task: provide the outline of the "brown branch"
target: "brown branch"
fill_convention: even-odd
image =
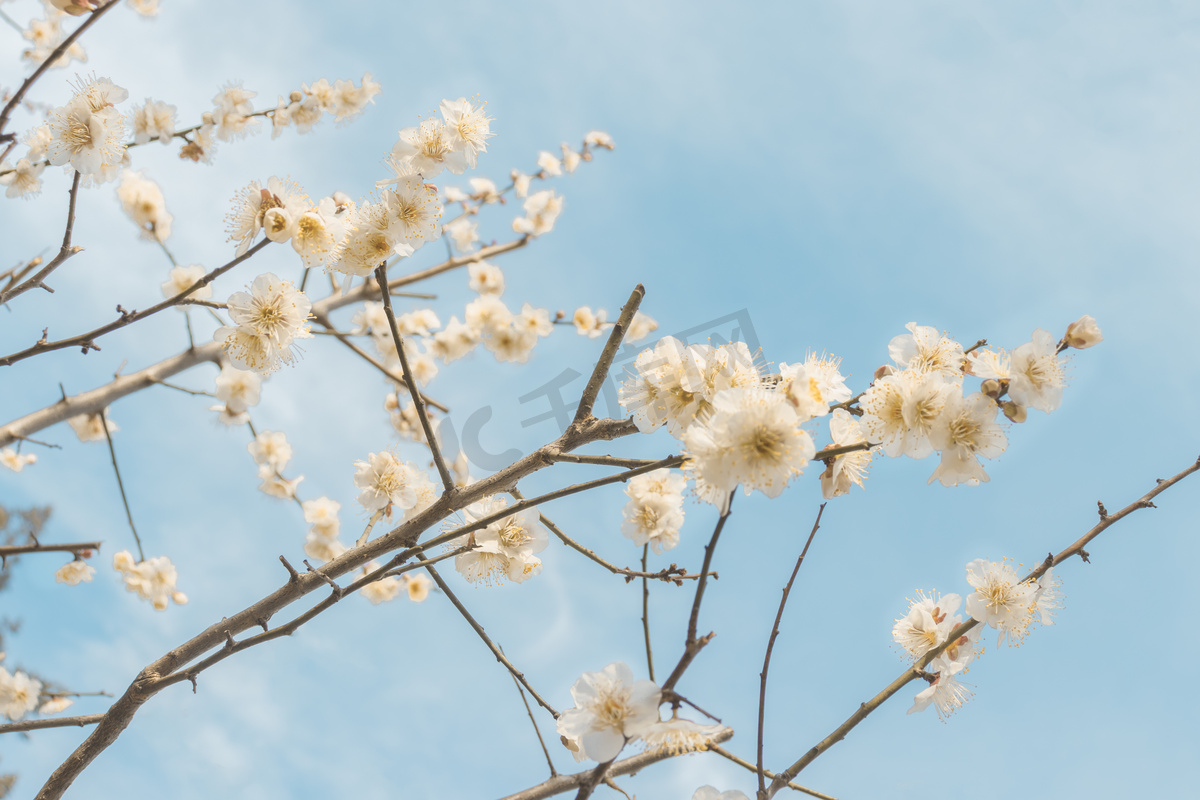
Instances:
[[[7,546],[0,546],[0,559],[18,555],[39,552],[67,552],[76,553],[88,550],[99,550],[102,542],[92,542],[61,544],[42,544]]]
[[[383,306],[408,390],[411,396],[435,466],[442,481],[445,494],[453,494],[456,490],[455,482],[445,462],[431,425],[425,403],[412,372],[391,304],[386,265],[380,265],[375,272],[375,277],[381,292]]]
[[[817,532],[826,503],[822,503],[811,531],[804,545],[789,579],[782,592],[782,596],[770,635],[764,658],[763,668],[760,674],[760,685],[757,728],[757,751],[758,799],[764,800],[766,793],[765,773],[763,757],[765,709],[765,701],[769,666],[774,644],[780,632],[780,625],[785,607],[792,587],[809,548]]]
[[[576,789],[591,779],[597,769],[589,769],[582,772],[555,777],[535,786],[505,797],[501,800],[540,800]],[[612,763],[604,774],[612,777],[635,773],[653,764],[676,756],[667,751],[655,751],[643,753]],[[713,736],[709,741],[709,746],[727,741],[733,736],[733,729],[725,728]]]
[[[970,619],[951,631],[944,643],[930,651],[874,697],[863,704],[831,733],[811,748],[800,758],[774,779],[768,788],[766,797],[770,798],[786,783],[845,736],[876,709],[910,682],[923,677],[923,668],[953,643],[979,624],[976,620]],[[1152,500],[1159,494],[1200,469],[1200,458],[1191,465],[1168,480],[1159,480],[1155,488],[1119,511],[1106,517],[1079,539],[1057,555],[1047,558],[1027,575],[1022,581],[1035,580],[1051,568],[1076,555],[1083,556],[1085,545],[1117,521],[1140,509],[1154,507]]]
[[[14,298],[33,288],[41,288],[51,293],[55,291],[44,283],[45,279],[69,258],[79,252],[81,248],[73,247],[71,242],[76,213],[76,203],[81,177],[80,172],[75,172],[69,195],[68,213],[63,240],[59,252],[49,263],[30,278],[10,288],[0,292],[0,305],[4,305]]]
[[[631,321],[645,295],[644,285],[638,284],[632,292],[611,332],[584,390],[576,411],[573,424],[578,424],[587,419],[591,418],[594,405],[604,381],[607,380],[610,368]]]
[[[101,426],[105,436],[123,505],[139,554],[139,562],[145,561],[142,545],[134,523],[115,454],[115,450],[108,427],[108,423],[105,411],[101,410],[100,415]]]
[[[227,639],[251,628],[261,626],[283,608],[326,584],[317,574],[290,574],[283,586],[235,614],[216,623],[145,667],[108,711],[101,723],[54,772],[38,794],[38,800],[60,799],[81,772],[119,737],[145,702],[167,686],[189,679],[188,675],[230,655],[280,630],[261,633],[226,647]],[[460,531],[435,537],[433,542],[413,547],[420,534],[452,514],[489,495],[512,488],[522,478],[554,463],[550,454],[576,449],[594,441],[610,440],[635,433],[636,427],[630,420],[590,420],[567,430],[561,437],[488,477],[463,488],[452,496],[444,496],[388,533],[349,551],[323,566],[320,572],[333,579],[403,546],[407,548],[392,558],[391,566],[422,552],[424,548],[457,535]],[[320,605],[331,604],[332,595],[303,616],[305,621],[321,611]],[[214,649],[218,652],[191,667],[187,666]],[[349,592],[367,579],[345,587]],[[631,477],[633,471],[615,479]]]
[[[557,720],[559,713],[542,698],[532,687],[528,682],[523,673],[516,669],[500,649],[487,635],[483,629],[444,581],[434,567],[430,565],[425,568],[438,586],[489,649],[498,661],[507,669],[514,679],[530,693],[532,697]]]
[[[0,429],[0,446],[5,446],[19,439],[25,439],[28,435],[78,415],[96,413],[117,399],[153,385],[162,380],[204,362],[220,362],[223,351],[220,344],[213,342],[179,354],[132,374],[121,376],[98,388],[69,397],[65,396],[56,403],[17,419]]]
[[[709,543],[705,546],[705,554],[690,615],[684,651],[672,672],[662,687],[664,691],[672,690],[692,661],[710,640],[714,634],[698,637],[697,633],[699,612],[714,552],[720,535],[731,511],[732,500],[735,492],[730,492],[730,499],[725,511],[719,518]]]
[[[528,716],[548,765],[551,777],[556,777],[558,773],[554,765],[531,709],[520,681],[517,680],[515,676],[510,674],[518,691]],[[503,648],[500,649],[503,654]]]
[[[10,444],[20,436],[26,436],[76,415],[96,412],[122,397],[145,388],[155,379],[167,378],[203,362],[220,363],[223,351],[219,343],[212,342],[168,358],[138,372],[97,388],[28,414],[0,428],[0,447]],[[479,250],[468,258],[453,259],[426,270],[390,280],[389,289],[414,283],[458,267],[518,249],[528,243],[525,238]],[[313,304],[312,313],[316,318],[345,306],[371,298],[378,293],[378,287],[371,291],[373,284],[367,283],[346,294],[336,294]]]
[[[717,745],[709,744],[706,749],[719,755],[734,763],[747,769],[752,772],[758,772],[756,766]],[[792,782],[787,782],[786,787],[823,800],[838,800],[836,798]],[[768,770],[762,770],[768,778],[776,778],[775,773]]]
[[[313,313],[313,318],[316,322],[326,328],[326,333],[334,337],[354,353],[377,369],[395,383],[409,390],[410,396],[414,393],[404,377],[398,375],[368,353],[356,345],[348,335],[336,329],[327,315]],[[422,395],[425,402],[443,412],[448,413],[448,407],[426,395]]]
[[[103,714],[68,717],[35,719],[0,724],[0,734],[61,727],[82,727],[99,723],[106,716]]]
[[[649,599],[649,588],[648,578],[646,574],[649,545],[645,544],[641,558],[642,572],[642,622],[648,670],[648,677],[651,682],[655,681],[654,674],[652,648],[648,615]]]
[[[813,460],[820,461],[828,461],[834,458],[854,452],[870,450],[871,448],[879,446],[879,443],[864,442],[834,447],[830,447],[820,451],[814,456]]]
[[[615,457],[607,455],[587,455],[559,454],[553,457],[557,461],[569,463],[597,465],[614,466],[625,468],[634,468],[657,462],[644,459],[631,459]]]
[[[557,536],[565,544],[606,569],[611,573],[626,576],[626,582],[636,578],[660,580],[681,585],[683,579],[699,579],[699,574],[689,574],[685,569],[673,564],[656,572],[640,571],[618,567],[604,559],[590,549],[585,547],[564,533],[546,515],[540,515],[540,522]],[[524,500],[523,496],[516,490],[509,492],[519,500]],[[657,464],[662,462],[651,462]]]
[[[93,11],[87,20],[83,21],[78,28],[65,38],[22,84],[0,112],[0,132],[4,131],[7,126],[12,114],[32,86],[67,50],[90,27],[105,13],[117,4],[117,0],[110,0],[109,2]]]
[[[182,292],[143,311],[125,311],[120,305],[116,307],[121,316],[112,322],[86,333],[65,339],[52,342],[41,340],[25,350],[0,358],[0,366],[7,366],[35,355],[74,346],[80,346],[85,354],[90,350],[101,350],[95,343],[96,338],[146,318],[170,307],[177,305],[195,291],[209,284],[218,277],[254,255],[268,244],[271,240],[266,239],[224,265],[206,274]]]

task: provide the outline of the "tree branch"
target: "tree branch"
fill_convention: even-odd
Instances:
[[[25,95],[36,81],[66,52],[73,43],[105,13],[117,4],[118,0],[110,0],[106,4],[93,11],[88,19],[84,20],[77,29],[65,38],[22,84],[0,112],[0,134],[5,130],[13,112],[23,99]]]
[[[44,284],[45,279],[69,258],[79,252],[81,248],[73,247],[71,243],[76,212],[76,204],[81,176],[80,172],[75,172],[69,195],[68,215],[62,244],[59,252],[49,263],[30,278],[10,288],[0,292],[0,305],[4,305],[14,298],[33,288],[42,288],[52,293],[54,290]]]
[[[99,723],[106,716],[103,714],[81,716],[37,719],[0,724],[0,734],[61,727],[82,727]]]
[[[388,284],[386,265],[380,265],[375,272],[375,277],[379,287],[385,313],[400,362],[406,385],[413,400],[417,414],[436,468],[442,481],[445,494],[452,494],[457,489],[443,457],[430,422],[423,398],[412,372],[392,307]]]
[[[592,411],[600,390],[607,377],[613,361],[631,321],[645,295],[644,285],[638,284],[623,308],[596,363],[577,408],[573,424],[578,424],[592,416]]]
[[[500,800],[540,800],[570,791],[584,785],[591,779],[596,770],[590,769],[581,772],[552,778],[538,785],[505,797]],[[618,761],[613,762],[606,772],[607,776],[617,776],[635,773],[650,765],[675,756],[667,750],[643,753]],[[719,744],[731,738],[734,732],[728,727],[717,733],[709,740],[710,744]]]
[[[884,702],[910,682],[921,678],[924,667],[952,644],[980,623],[973,619],[965,622],[949,634],[945,643],[929,652],[870,700],[864,703],[831,733],[815,745],[783,772],[776,776],[768,788],[766,796],[770,798],[788,781],[792,779],[813,761],[839,741]],[[1105,517],[1082,537],[1055,556],[1049,557],[1027,575],[1022,581],[1034,580],[1044,574],[1046,570],[1076,555],[1083,556],[1085,545],[1117,521],[1140,509],[1154,507],[1152,500],[1159,494],[1200,469],[1200,458],[1191,465],[1168,480],[1159,480],[1155,488],[1116,513]]]
[[[766,793],[765,772],[763,759],[765,704],[768,671],[774,644],[780,632],[780,625],[785,606],[795,579],[818,529],[826,503],[822,503],[811,531],[804,545],[789,579],[783,590],[780,603],[770,635],[764,658],[763,670],[760,674],[760,685],[757,730],[757,765],[756,769],[759,784],[758,793],[759,800],[764,800]]]
[[[267,238],[226,264],[206,274],[182,292],[143,311],[126,311],[118,305],[117,310],[122,315],[112,322],[86,333],[65,339],[52,342],[45,341],[45,337],[27,349],[0,358],[0,366],[7,366],[27,358],[43,353],[74,346],[80,346],[85,354],[90,350],[101,350],[93,341],[101,336],[124,327],[153,315],[167,308],[177,305],[195,291],[209,284],[218,277],[251,257],[271,242]]]

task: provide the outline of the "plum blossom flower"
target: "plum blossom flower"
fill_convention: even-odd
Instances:
[[[161,556],[135,563],[129,551],[123,550],[114,555],[113,564],[115,569],[123,575],[127,590],[133,592],[150,601],[155,609],[161,611],[166,609],[170,600],[181,606],[188,602],[188,598],[176,588],[177,570],[167,557]]]
[[[971,617],[999,631],[997,645],[1009,638],[1011,643],[1019,644],[1028,630],[1034,604],[1037,599],[1038,585],[1020,581],[1014,569],[1007,563],[976,559],[967,565],[967,581],[976,590],[967,596],[965,610]]]
[[[874,454],[869,450],[859,450],[841,455],[826,461],[826,468],[820,476],[823,497],[827,499],[847,494],[851,485],[858,485],[861,489]],[[839,408],[834,411],[829,423],[832,444],[825,449],[868,442],[860,422],[843,409]]]
[[[658,710],[662,691],[650,680],[635,680],[629,666],[622,662],[614,662],[598,672],[585,672],[570,690],[576,706],[561,713],[557,723],[558,734],[577,740],[588,758],[603,763],[613,760],[627,743],[641,737],[660,721]]]
[[[105,430],[111,435],[119,430],[117,424],[107,417],[103,411],[80,415],[68,419],[68,423],[76,433],[78,439],[82,442],[101,441],[106,439]]]
[[[1032,341],[1017,348],[1012,354],[1012,372],[1009,388],[1009,396],[1017,403],[1024,407],[1032,407],[1048,413],[1057,409],[1061,403],[1062,391],[1066,384],[1063,360],[1058,357],[1056,343],[1052,335],[1044,329],[1036,329],[1033,334]]]
[[[810,435],[800,427],[800,418],[782,395],[763,388],[731,388],[717,394],[712,401],[713,413],[685,430],[683,441],[688,461],[684,466],[695,474],[697,481],[697,495],[720,508],[723,513],[727,510],[731,492],[740,484],[747,495],[755,488],[769,497],[777,497],[816,453]]]
[[[917,660],[946,641],[948,635],[961,621],[961,616],[956,613],[963,600],[958,594],[928,596],[918,591],[916,600],[910,602],[909,610],[904,617],[897,619],[893,629],[893,638],[913,660]]]
[[[413,507],[417,501],[415,485],[421,472],[414,464],[399,461],[391,452],[369,453],[367,461],[356,461],[355,485],[361,489],[358,500],[365,510],[372,512],[394,505],[403,510]]]
[[[161,284],[161,289],[165,298],[172,298],[184,292],[205,276],[206,272],[203,266],[196,264],[184,266],[178,266],[171,269],[168,280]],[[212,288],[209,284],[196,289],[188,297],[194,299],[206,299],[212,296]]]
[[[526,215],[514,220],[512,226],[515,232],[531,236],[539,236],[549,232],[553,229],[555,222],[563,207],[563,199],[551,190],[545,190],[528,196],[523,206]]]
[[[11,720],[19,720],[36,707],[42,688],[41,682],[20,671],[10,674],[5,667],[0,667],[0,713],[6,716]]]
[[[257,277],[246,292],[236,292],[228,298],[227,305],[233,325],[220,328],[214,333],[214,341],[221,342],[234,365],[256,371],[262,376],[272,372],[284,363],[291,363],[294,359],[295,340],[312,337],[307,323],[312,304],[303,293],[295,289],[290,281],[282,280],[270,272]]]
[[[126,121],[114,106],[128,98],[128,92],[107,79],[94,78],[77,86],[75,95],[67,104],[52,111],[48,120],[51,137],[46,149],[49,163],[56,166],[69,165],[84,176],[100,174],[105,168],[114,168],[121,163],[125,153],[124,137]]]
[[[27,466],[36,463],[37,459],[37,455],[32,453],[24,454],[18,453],[14,448],[6,447],[0,450],[0,464],[14,472],[20,472]]]
[[[42,186],[40,176],[46,166],[41,162],[31,163],[30,158],[20,158],[14,166],[7,161],[0,161],[0,186],[7,186],[5,193],[6,197],[11,198],[21,197],[32,198],[40,193]]]
[[[476,167],[478,155],[486,151],[486,140],[496,135],[491,131],[490,124],[494,119],[485,115],[486,103],[474,106],[463,97],[454,101],[444,100],[439,107],[451,140],[456,150],[461,151],[468,167],[472,168]],[[456,171],[448,166],[451,172]]]
[[[679,540],[679,531],[684,521],[683,500],[683,491],[686,485],[686,479],[668,469],[660,469],[630,478],[625,490],[630,499],[624,509],[624,520],[621,526],[621,533],[639,546],[649,544],[656,554],[675,548]]]
[[[147,99],[145,103],[133,110],[132,123],[134,142],[140,145],[145,144],[156,138],[162,145],[170,145],[175,129],[175,119],[177,111],[175,106],[163,102]]]
[[[455,556],[455,568],[470,582],[493,582],[505,578],[519,583],[541,572],[542,562],[536,555],[548,546],[548,534],[539,522],[539,515],[536,508],[527,508],[488,524],[486,528],[459,537],[449,545],[454,548],[465,546],[473,539],[477,546],[469,551]],[[507,501],[501,496],[491,495],[469,506],[463,513],[468,523],[473,523],[503,511],[507,506]]]
[[[71,585],[77,585],[82,582],[90,582],[95,574],[94,568],[81,559],[76,559],[65,564],[56,571],[55,576],[56,582]]]
[[[919,326],[913,321],[905,326],[911,333],[894,337],[889,344],[889,355],[899,368],[910,370],[918,374],[937,373],[949,378],[961,376],[964,357],[962,345],[940,334],[935,327],[927,326]]]
[[[941,451],[941,461],[927,482],[938,480],[946,487],[965,483],[974,485],[991,480],[979,462],[978,457],[996,458],[1008,447],[1006,435],[995,419],[999,409],[992,398],[977,392],[965,398],[955,390],[946,393],[946,403],[930,432],[930,441],[935,449]]]
[[[906,712],[910,714],[924,710],[931,705],[935,707],[940,718],[944,721],[973,696],[973,692],[958,680],[957,675],[966,667],[962,662],[950,660],[943,654],[931,662],[928,671],[936,674],[935,680],[925,689],[916,695],[914,705]]]

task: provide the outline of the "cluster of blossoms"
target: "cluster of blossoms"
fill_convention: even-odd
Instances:
[[[434,582],[424,574],[405,573],[398,576],[387,576],[376,580],[364,586],[360,591],[374,606],[395,599],[403,589],[411,602],[421,603],[428,597]],[[362,569],[364,575],[380,568],[378,562],[371,562]]]
[[[102,182],[115,178],[125,156],[125,118],[114,106],[128,98],[128,92],[107,79],[94,77],[88,81],[79,83],[75,94],[67,104],[52,110],[47,123],[50,135],[44,150],[49,163],[56,166],[68,165],[83,176],[91,176],[94,180]]]
[[[283,432],[264,431],[257,434],[254,440],[247,445],[247,450],[258,466],[258,477],[263,481],[258,488],[267,495],[283,499],[295,498],[297,486],[305,478],[301,476],[289,480],[283,477],[282,472],[294,453]],[[307,519],[307,508],[305,514]]]
[[[1070,325],[1067,334],[1058,344],[1048,331],[1036,329],[1031,341],[1011,351],[984,349],[965,353],[962,345],[938,333],[935,328],[908,323],[909,334],[895,337],[888,347],[894,366],[881,367],[872,386],[861,396],[862,432],[890,457],[907,456],[919,459],[939,451],[941,461],[929,479],[949,486],[987,482],[989,477],[978,459],[998,457],[1007,447],[1007,437],[997,418],[1000,411],[1012,422],[1024,422],[1029,407],[1049,413],[1059,407],[1066,381],[1062,351],[1068,347],[1087,348],[1102,340],[1099,328],[1089,315]],[[965,393],[962,380],[966,373],[983,379],[978,393]]]
[[[496,583],[506,579],[519,583],[541,572],[542,562],[536,555],[548,546],[548,532],[539,522],[540,516],[535,506],[492,521],[484,528],[456,538],[446,545],[451,550],[473,545],[473,549],[455,556],[455,568],[469,582]],[[462,513],[468,525],[502,513],[508,506],[506,499],[497,495],[491,495],[467,507]]]
[[[236,292],[227,299],[227,307],[233,325],[219,328],[214,332],[214,340],[221,343],[232,362],[237,366],[265,375],[277,369],[284,363],[292,363],[295,340],[312,337],[307,322],[312,305],[304,293],[295,289],[290,281],[283,280],[270,272],[257,277],[246,292]]]
[[[968,701],[974,693],[959,680],[973,660],[984,651],[977,646],[981,627],[976,626],[947,645],[950,636],[964,621],[958,612],[963,599],[957,594],[927,596],[919,592],[905,616],[897,620],[893,628],[893,639],[915,663],[937,648],[945,648],[927,664],[930,685],[918,694],[909,713],[921,711],[933,704],[943,720]],[[967,581],[974,591],[966,597],[965,612],[970,617],[999,631],[997,645],[1007,640],[1018,645],[1034,622],[1053,625],[1053,612],[1062,605],[1057,579],[1049,569],[1037,580],[1021,581],[1012,566],[1005,562],[994,562],[978,559],[966,565]]]
[[[613,760],[626,745],[638,740],[644,741],[648,752],[678,754],[706,749],[710,739],[725,729],[720,725],[701,725],[674,715],[667,722],[660,719],[659,707],[662,701],[662,692],[653,681],[634,679],[631,669],[624,662],[614,662],[598,672],[585,672],[570,690],[576,707],[564,711],[558,718],[557,731],[577,761],[588,759],[603,763]]]
[[[43,686],[40,681],[19,670],[10,674],[6,668],[0,666],[0,713],[12,720],[19,720],[36,708]],[[0,652],[0,660],[4,654]]]
[[[679,532],[684,520],[683,495],[687,479],[666,469],[659,469],[629,479],[625,492],[630,499],[624,509],[624,520],[621,526],[621,533],[639,546],[649,545],[657,555],[674,548],[679,543]]]
[[[188,603],[187,596],[176,589],[177,575],[175,567],[166,556],[159,556],[136,563],[129,551],[123,550],[114,555],[113,562],[114,569],[122,574],[128,591],[134,592],[152,603],[155,609],[161,611],[167,609],[170,600],[179,606]]]
[[[75,559],[65,564],[56,571],[55,576],[56,582],[72,585],[77,585],[82,582],[90,582],[97,571],[78,555]]]
[[[327,497],[321,497],[314,500],[304,501],[302,507],[305,521],[313,526],[305,539],[304,553],[320,563],[330,561],[344,553],[346,548],[339,540],[340,524],[338,515],[342,504]]]
[[[153,241],[164,242],[170,236],[173,217],[166,209],[165,199],[159,186],[153,181],[144,177],[143,173],[126,170],[121,173],[121,179],[116,191],[117,196],[124,212],[140,229],[142,237]]]
[[[22,454],[12,447],[0,448],[0,464],[9,469],[15,472],[21,472],[26,466],[31,465],[37,462],[37,458],[36,454],[30,453]]]
[[[745,344],[737,342],[715,347],[700,344],[686,345],[673,337],[663,337],[654,348],[638,354],[633,374],[622,386],[618,395],[641,431],[650,432],[665,424],[671,435],[681,440],[689,460],[684,465],[695,480],[697,496],[725,510],[732,491],[741,484],[748,495],[754,488],[773,498],[816,455],[812,436],[800,426],[811,418],[828,414],[830,404],[850,399],[836,359],[811,357],[800,365],[781,365],[781,379],[768,382]]]
[[[75,416],[68,419],[68,423],[75,433],[80,442],[106,441],[106,431],[109,436],[119,430],[119,426],[108,417],[104,410],[97,412]]]
[[[228,426],[243,424],[249,420],[248,408],[257,405],[261,395],[262,377],[257,372],[239,369],[229,364],[224,364],[215,381],[215,397],[221,403],[209,409],[219,412],[221,421]],[[164,283],[164,294],[168,290]]]
[[[22,139],[29,152],[14,162],[0,161],[0,186],[6,186],[6,197],[34,197],[42,190],[41,174],[46,164],[65,165],[84,176],[86,183],[105,183],[123,176],[118,195],[123,208],[148,238],[165,241],[171,224],[159,186],[139,173],[121,173],[129,163],[124,137],[128,127],[137,146],[156,140],[166,146],[179,137],[183,142],[179,157],[211,164],[217,140],[230,141],[253,131],[261,115],[271,117],[274,137],[291,124],[304,134],[327,113],[341,122],[358,116],[381,90],[367,73],[359,85],[347,80],[329,81],[323,78],[292,93],[273,110],[255,111],[250,101],[258,94],[237,84],[226,86],[213,98],[214,110],[203,113],[200,126],[177,131],[177,107],[151,98],[124,115],[114,107],[128,98],[128,92],[104,77],[81,81],[69,103],[52,111],[47,122],[31,131]],[[324,202],[318,207],[300,207],[286,233],[267,226],[268,236],[282,236],[276,242],[299,236],[293,243],[308,267],[326,263],[334,244],[349,232],[334,206]],[[46,20],[34,20],[25,35],[36,47],[25,55],[41,61],[61,42],[61,12],[50,9]],[[86,60],[78,43],[71,45],[54,66],[62,66],[72,57]],[[142,0],[131,4],[142,13],[156,13],[158,0]]]
[[[436,488],[426,473],[414,464],[400,461],[392,452],[369,453],[367,461],[356,461],[355,485],[361,490],[357,500],[366,511],[390,516],[394,507],[409,513],[415,513],[429,506],[436,498]]]

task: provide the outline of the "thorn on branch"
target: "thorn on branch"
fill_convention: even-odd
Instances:
[[[1102,501],[1097,501],[1097,504],[1100,518],[1102,521],[1107,519],[1109,515],[1107,510]]]
[[[42,333],[42,337],[34,344],[37,346],[45,345],[48,341],[48,327],[44,327]],[[65,394],[64,397],[65,400]]]
[[[231,632],[226,629],[225,634],[226,640],[224,645],[226,649],[232,650],[236,645],[236,643]]]
[[[91,350],[101,351],[101,349],[93,340],[89,339],[81,344],[81,353],[86,355]]]
[[[116,307],[116,311],[120,314],[120,322],[126,322],[138,312],[135,311],[126,311],[119,303]]]
[[[187,680],[191,683],[192,687],[193,694],[197,694],[197,685],[198,687],[197,676],[193,673],[189,673],[185,675]]]
[[[1052,568],[1054,564],[1054,554],[1049,552],[1044,562],[1044,566],[1048,569]]]
[[[1081,548],[1079,551],[1079,555],[1081,559],[1082,559],[1084,563],[1090,563],[1089,554],[1087,551]]]
[[[317,570],[305,559],[304,563],[310,573],[315,574],[331,587],[333,596],[340,599],[343,594],[343,588],[337,584],[334,580],[324,573]]]
[[[257,624],[263,629],[264,633],[269,632],[268,623],[267,619],[261,617],[256,620]]]
[[[283,555],[279,555],[279,559],[289,573],[289,584],[297,583],[299,579],[299,574]]]

